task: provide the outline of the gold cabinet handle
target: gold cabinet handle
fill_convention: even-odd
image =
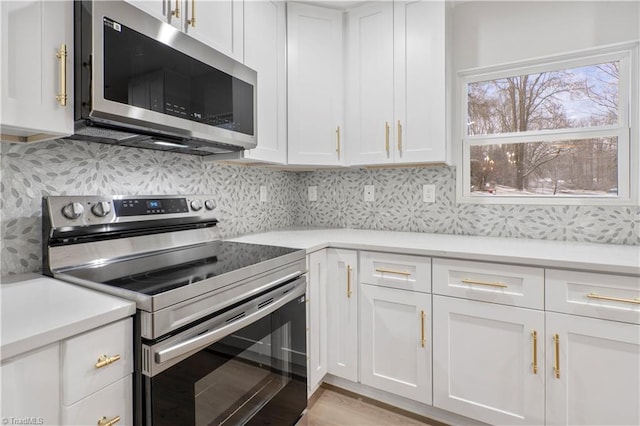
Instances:
[[[553,338],[554,342],[555,352],[555,363],[553,368],[555,375],[555,377],[559,379],[560,377],[560,360],[559,347],[560,341],[559,334],[554,334]]]
[[[195,27],[196,20],[195,13],[195,0],[192,0],[191,13],[191,19],[187,20],[187,24],[193,26],[191,27]]]
[[[347,297],[350,298],[352,293],[351,286],[351,273],[352,269],[350,265],[348,265],[347,268]]]
[[[532,340],[533,353],[532,356],[532,370],[533,374],[537,374],[538,369],[537,362],[537,330],[536,332],[535,330],[531,332]]]
[[[56,56],[59,60],[60,84],[60,93],[55,97],[61,106],[66,106],[67,102],[66,75],[66,69],[67,49],[66,44],[60,44],[60,49],[56,52]]]
[[[464,283],[468,284],[472,284],[490,286],[494,287],[507,288],[507,285],[501,282],[488,282],[475,280],[467,279],[460,280]]]
[[[110,420],[103,416],[97,423],[98,426],[112,426],[119,422],[121,420],[120,416],[117,416]]]
[[[402,126],[400,120],[398,120],[397,125],[397,147],[399,152],[403,151],[402,150]]]
[[[426,313],[423,311],[421,311],[421,347],[423,347],[424,348],[426,344],[425,331],[425,323]]]
[[[121,359],[121,355],[115,355],[111,357],[106,356],[108,355],[103,355],[98,358],[97,364],[96,362],[95,367],[97,369],[102,368],[115,362]]]
[[[339,160],[340,158],[340,126],[337,126],[336,133],[336,150],[338,157]]]
[[[587,294],[588,299],[589,298],[603,300],[614,301],[619,302],[636,304],[640,304],[640,298],[630,299],[626,298],[622,298],[607,296],[602,296],[597,293],[591,293]]]
[[[389,144],[389,137],[390,127],[388,122],[385,122],[385,148],[387,152],[388,155],[390,147]]]
[[[393,270],[385,268],[376,268],[375,271],[381,273],[389,273],[407,276],[410,276],[411,274],[410,272],[404,271]]]
[[[181,17],[180,16],[180,1],[183,1],[181,0],[175,0],[175,9],[171,11],[171,15],[176,17],[177,18]],[[171,1],[172,0],[169,0],[169,6],[170,8]]]

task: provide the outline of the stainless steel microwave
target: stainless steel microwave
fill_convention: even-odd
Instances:
[[[113,1],[76,1],[74,8],[75,134],[69,138],[204,156],[215,154],[225,154],[231,158],[245,149],[255,148],[257,141],[256,87],[257,75],[255,71],[131,5],[121,0]]]

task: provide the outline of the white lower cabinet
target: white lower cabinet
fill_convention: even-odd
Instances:
[[[132,376],[130,374],[116,382],[68,407],[64,407],[62,411],[62,425],[96,425],[108,424],[129,425],[133,424],[132,413],[133,396],[132,391]]]
[[[544,424],[545,409],[544,405],[545,377],[544,354],[544,311],[529,309],[435,295],[433,299],[433,370],[434,406],[481,421],[493,424]]]
[[[354,382],[358,382],[358,287],[357,283],[358,277],[358,251],[331,249],[327,249],[327,280],[326,284],[327,298],[327,315],[326,319],[327,329],[328,361],[328,373]]]
[[[361,383],[375,388],[427,404],[432,403],[431,380],[431,295],[371,285],[360,285],[360,323]]]
[[[34,424],[56,425],[60,424],[60,402],[59,345],[56,343],[51,345],[32,351],[4,361],[0,366],[1,390],[1,401],[0,418],[9,422],[13,419],[34,419]]]
[[[65,425],[102,425],[109,424],[128,425],[133,424],[132,413],[133,394],[132,381],[133,364],[132,349],[132,318],[126,318],[113,323],[3,361],[0,367],[2,394],[0,418],[5,419],[9,422],[30,420],[30,424]]]
[[[546,425],[640,425],[640,325],[548,312],[546,316],[547,371],[546,376]]]
[[[327,255],[326,250],[322,250],[312,253],[308,257],[308,290],[307,294],[308,334],[308,356],[309,360],[308,385],[308,395],[312,394],[320,384],[327,372],[327,330],[324,325],[327,317],[327,294],[325,290],[325,286],[327,281]]]

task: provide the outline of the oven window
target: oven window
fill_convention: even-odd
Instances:
[[[147,418],[147,424],[160,425],[196,425],[277,424],[293,424],[306,406],[306,354],[305,305],[303,298],[293,301],[273,313],[208,347],[152,378],[146,378],[146,400],[153,419]]]
[[[196,425],[244,424],[291,381],[291,375],[289,370],[291,351],[278,351],[285,360],[274,360],[271,355],[273,350],[270,335],[266,336],[257,342],[241,335],[232,335],[222,344],[218,345],[217,350],[211,351],[209,356],[220,358],[215,361],[223,361],[220,367],[195,383]],[[273,333],[280,336],[289,334],[288,324]],[[249,343],[250,347],[230,358],[237,348],[245,347]],[[222,386],[226,391],[220,392]],[[225,345],[233,345],[229,349]]]
[[[105,17],[104,24],[104,99],[162,113],[193,121],[250,135],[254,135],[253,109],[254,89],[252,85],[214,68],[153,39]]]

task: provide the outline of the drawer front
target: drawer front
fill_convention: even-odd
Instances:
[[[120,426],[133,425],[132,412],[132,403],[133,399],[132,390],[132,375],[127,376],[112,384],[68,407],[63,407],[62,414],[62,424],[67,425],[97,425],[102,418],[104,424],[107,422],[119,419],[114,425]]]
[[[544,309],[544,269],[538,268],[492,263],[435,258],[433,262],[433,293],[482,301],[536,309]]]
[[[431,293],[431,258],[418,256],[385,253],[369,252],[360,252],[360,282],[364,284],[368,284],[427,293]]]
[[[132,373],[133,369],[133,361],[132,348],[133,344],[132,331],[132,318],[128,318],[63,341],[61,346],[62,356],[62,375],[63,405],[68,406]],[[110,361],[100,362],[99,358],[105,354]]]
[[[607,274],[603,274],[546,269],[546,309],[551,311],[640,324],[640,278]]]

